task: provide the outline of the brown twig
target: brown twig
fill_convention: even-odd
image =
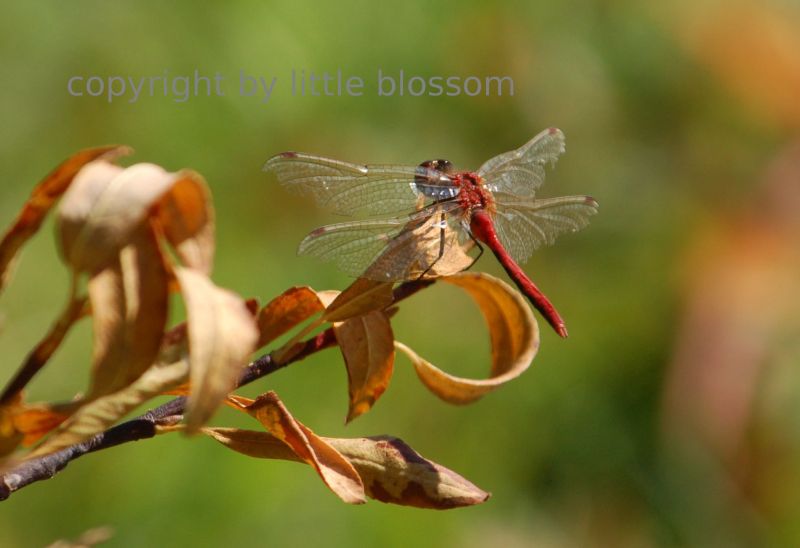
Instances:
[[[56,452],[26,461],[0,476],[0,501],[6,500],[14,492],[32,483],[51,478],[66,467],[72,461],[88,453],[110,448],[121,444],[154,437],[158,426],[174,424],[182,420],[186,402],[186,397],[178,397],[135,418],[115,426],[84,441]],[[248,365],[237,383],[237,389],[324,349],[337,345],[333,329],[329,328],[314,337],[303,342],[303,347],[284,363],[275,362],[269,354],[262,356]],[[433,280],[419,280],[402,284],[394,290],[395,304],[432,284]]]

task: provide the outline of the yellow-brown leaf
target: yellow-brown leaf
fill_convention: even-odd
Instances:
[[[350,439],[334,438],[321,438],[344,456],[353,466],[364,484],[366,494],[370,497],[388,503],[425,508],[448,509],[479,504],[486,501],[490,495],[456,473],[421,456],[400,439],[388,437]],[[271,433],[231,428],[204,428],[203,432],[228,448],[254,458],[276,459],[299,462],[304,462],[291,448]]]
[[[171,244],[184,265],[209,275],[212,271],[215,250],[214,227],[214,213],[209,189],[203,177],[191,170],[182,170],[175,175],[175,180],[168,192],[163,196],[158,205],[158,221],[164,232],[165,237]]]
[[[364,487],[358,474],[351,464],[329,444],[298,421],[292,416],[274,392],[268,392],[252,402],[240,397],[233,401],[239,405],[244,405],[243,410],[255,418],[273,435],[282,441],[303,461],[313,466],[327,486],[346,503],[359,504],[365,502]]]
[[[448,223],[444,223],[441,214],[435,213],[418,219],[410,220],[404,228],[403,237],[392,240],[361,276],[373,280],[399,280],[432,279],[461,272],[469,267],[475,260],[467,254],[474,244],[474,240],[461,241],[464,231],[457,231]]]
[[[189,368],[186,361],[182,360],[168,365],[156,365],[150,368],[137,380],[132,384],[115,393],[108,394],[88,402],[82,406],[57,428],[43,443],[26,457],[33,458],[50,453],[83,441],[115,424],[118,420],[147,400],[185,381]]]
[[[114,262],[119,251],[128,244],[132,234],[145,222],[150,210],[175,183],[177,176],[156,165],[143,163],[124,168],[102,161],[95,161],[85,166],[75,177],[73,183],[65,194],[59,208],[58,225],[62,255],[72,268],[79,271],[95,272]]]
[[[347,422],[368,411],[386,389],[392,376],[395,353],[393,344],[394,338],[388,316],[381,309],[334,324],[334,330],[338,344],[343,355],[348,373],[349,387],[349,408]]]
[[[323,303],[314,291],[308,287],[292,287],[268,303],[258,314],[258,323],[260,334],[258,348],[263,347],[320,311],[324,309]]]
[[[477,303],[486,321],[490,334],[492,355],[490,378],[481,380],[460,378],[446,373],[421,357],[404,344],[396,342],[395,346],[410,358],[420,379],[432,392],[445,401],[456,404],[471,403],[501,385],[517,377],[527,369],[538,350],[539,340],[538,326],[528,305],[520,294],[503,281],[484,273],[461,273],[442,280],[464,289]]]
[[[131,235],[131,242],[121,251],[117,260],[93,276],[89,281],[88,289],[91,302],[94,332],[94,354],[90,398],[118,391],[139,378],[149,366],[155,362],[160,349],[168,311],[168,274],[161,251],[153,233],[148,225],[143,225]]]
[[[448,509],[479,504],[488,500],[490,494],[482,490],[458,474],[432,461],[425,459],[399,438],[381,437],[348,439],[334,438],[325,438],[328,442],[349,460],[357,470],[364,483],[367,494],[372,498],[389,503],[423,508]]]
[[[381,282],[363,278],[359,278],[335,298],[327,307],[323,316],[324,321],[337,322],[368,313],[374,310],[382,310],[393,303],[393,297],[392,290],[394,282]]]
[[[14,397],[4,404],[0,405],[0,462],[2,462],[3,458],[12,453],[19,445],[23,441],[24,435],[17,427],[14,421],[14,416],[18,413],[22,406],[22,393],[17,393]]]
[[[16,413],[13,418],[16,429],[25,436],[22,441],[22,446],[29,447],[61,424],[69,417],[69,413],[59,410],[58,406],[44,405],[41,404],[24,406],[22,410]]]
[[[201,431],[232,450],[251,457],[260,458],[304,462],[287,444],[269,432],[248,430],[235,428],[213,427],[203,427]]]
[[[186,304],[189,342],[191,372],[190,376],[191,392],[187,406],[187,424],[189,433],[195,432],[209,419],[228,393],[234,388],[237,380],[258,342],[258,331],[255,320],[243,300],[233,292],[217,287],[203,273],[186,268],[177,268],[176,272]]]
[[[19,250],[29,238],[37,232],[47,214],[55,202],[67,189],[78,171],[89,162],[103,158],[110,160],[119,156],[130,153],[128,147],[116,146],[105,146],[80,151],[62,163],[42,180],[34,189],[13,224],[6,232],[0,241],[0,293],[10,278],[11,265]]]

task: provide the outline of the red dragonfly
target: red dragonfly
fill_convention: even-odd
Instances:
[[[598,203],[590,196],[572,196],[540,199],[534,195],[545,179],[545,164],[553,164],[565,149],[563,132],[550,127],[517,149],[498,155],[487,161],[476,171],[457,171],[448,160],[429,160],[419,165],[357,164],[296,152],[285,152],[268,159],[263,168],[275,173],[279,181],[290,190],[313,197],[318,204],[339,214],[379,217],[324,226],[311,232],[300,244],[299,253],[333,261],[344,271],[352,275],[380,281],[401,281],[449,275],[470,267],[483,251],[482,242],[492,251],[515,284],[560,336],[567,337],[566,326],[556,309],[519,266],[542,244],[552,244],[559,233],[579,231],[597,211]],[[480,252],[474,258],[466,254],[476,245]]]

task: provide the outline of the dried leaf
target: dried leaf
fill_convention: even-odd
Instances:
[[[196,432],[211,416],[225,397],[233,388],[243,368],[247,365],[249,357],[255,349],[258,341],[258,330],[253,317],[242,299],[234,293],[216,286],[202,273],[186,268],[177,268],[176,273],[186,302],[191,370],[190,379],[192,392],[187,405],[188,433]]]
[[[369,438],[341,439],[326,438],[326,440],[352,463],[363,480],[367,494],[372,498],[389,503],[423,508],[446,509],[481,504],[491,496],[461,476],[446,468],[421,456],[400,439],[386,436]]]
[[[378,310],[334,324],[334,332],[345,361],[348,374],[349,398],[348,422],[369,410],[388,386],[392,374],[395,354],[393,344],[394,338],[389,319],[385,312]]]
[[[455,274],[470,267],[474,261],[467,253],[474,245],[474,240],[461,241],[462,230],[456,230],[437,213],[410,220],[403,229],[403,237],[391,240],[380,254],[364,272],[361,277],[379,281],[396,280],[433,279],[443,276]]]
[[[130,148],[119,146],[107,146],[83,150],[74,155],[61,164],[46,177],[36,186],[14,222],[0,241],[0,293],[6,285],[10,276],[12,262],[19,250],[26,241],[38,231],[45,217],[55,202],[67,189],[78,171],[89,162],[103,158],[110,160],[119,156],[130,153]]]
[[[258,323],[260,335],[258,347],[263,347],[320,311],[325,308],[314,290],[308,287],[293,287],[271,301],[258,313]]]
[[[100,160],[86,165],[76,176],[73,183],[65,194],[59,209],[58,224],[62,256],[75,270],[95,272],[114,262],[119,251],[128,244],[132,234],[144,223],[150,210],[173,185],[178,177],[153,164],[139,163],[124,169]]]
[[[64,410],[62,406],[54,406],[43,404],[25,405],[22,410],[16,413],[13,418],[16,429],[25,436],[22,441],[23,446],[28,447],[34,444],[65,421],[73,410],[69,409]]]
[[[168,311],[168,274],[164,259],[153,231],[145,224],[132,234],[130,244],[125,247],[116,261],[93,276],[89,281],[88,289],[93,311],[94,347],[92,382],[89,398],[115,392],[135,381],[156,360],[160,349]]]
[[[345,502],[352,504],[359,504],[365,502],[364,488],[359,476],[353,466],[329,444],[295,419],[292,416],[274,392],[269,392],[252,401],[238,396],[232,401],[259,421],[268,431],[288,446],[301,459],[315,468],[317,472],[328,487]]]
[[[305,462],[287,444],[269,432],[248,430],[235,428],[205,427],[201,431],[227,447],[242,454],[256,458],[262,458],[300,462]]]
[[[115,424],[118,420],[147,400],[185,381],[188,375],[189,367],[186,361],[182,360],[168,365],[156,365],[150,368],[134,383],[117,392],[103,396],[89,402],[81,407],[65,421],[37,448],[25,458],[32,458],[51,453],[83,441]]]
[[[422,358],[404,344],[395,341],[395,347],[406,354],[411,360],[420,379],[432,392],[445,401],[456,404],[471,403],[501,385],[517,377],[527,369],[538,350],[539,340],[538,326],[529,307],[521,295],[503,281],[484,273],[462,273],[442,280],[464,289],[477,303],[486,321],[490,333],[492,352],[492,364],[489,378],[484,380],[465,379],[448,374]]]
[[[158,210],[158,221],[164,232],[166,239],[172,244],[183,264],[207,275],[211,274],[215,250],[214,229],[214,213],[209,189],[203,177],[191,170],[182,170],[175,175],[176,179],[169,190],[160,200]]]
[[[5,404],[0,405],[0,461],[15,450],[23,440],[24,435],[17,427],[14,422],[14,417],[19,411],[22,406],[22,394],[18,393]]]
[[[329,322],[338,322],[376,310],[381,310],[391,305],[394,301],[392,290],[394,283],[370,280],[366,278],[359,278],[339,295],[327,308],[322,319]]]
[[[421,456],[400,439],[387,437],[372,437],[351,439],[321,438],[342,454],[355,468],[364,484],[366,494],[372,498],[388,503],[427,508],[448,509],[478,504],[486,501],[490,495],[456,473]],[[230,449],[251,457],[304,462],[287,445],[268,432],[261,432],[231,428],[206,428],[202,431]]]

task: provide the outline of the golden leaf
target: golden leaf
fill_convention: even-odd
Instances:
[[[426,508],[447,509],[479,504],[488,500],[490,495],[456,473],[421,456],[400,439],[388,437],[352,438],[321,438],[345,457],[354,467],[363,483],[366,494],[370,497],[387,503]],[[287,444],[270,433],[232,428],[204,428],[203,432],[228,448],[251,457],[304,462]]]
[[[456,404],[470,403],[523,373],[531,363],[538,349],[539,337],[538,325],[530,309],[520,293],[501,280],[484,273],[462,273],[441,280],[464,289],[477,303],[486,321],[490,334],[492,353],[490,378],[481,380],[460,378],[446,373],[421,357],[404,344],[395,341],[395,347],[410,358],[420,379],[436,395],[446,401]]]
[[[10,278],[11,265],[17,253],[27,240],[38,231],[45,217],[55,202],[67,189],[78,171],[89,162],[103,158],[110,160],[119,156],[130,153],[128,147],[116,146],[106,146],[79,151],[61,164],[46,177],[36,186],[13,224],[5,233],[0,241],[0,293]]]
[[[29,454],[26,458],[33,458],[53,452],[84,441],[92,436],[105,430],[142,403],[159,394],[185,381],[189,368],[186,361],[182,360],[168,365],[156,365],[150,368],[134,383],[117,392],[105,395],[91,401],[80,407],[49,436],[42,444]]]
[[[323,316],[323,321],[334,322],[341,321],[377,310],[381,310],[391,305],[394,301],[392,290],[394,282],[381,282],[363,278],[359,278],[335,298],[327,307]]]
[[[223,445],[235,451],[250,457],[301,462],[305,461],[295,453],[289,445],[269,432],[234,428],[214,427],[203,427],[201,432],[213,438]]]
[[[75,177],[73,183],[65,194],[59,208],[58,227],[62,254],[68,264],[78,271],[95,272],[114,262],[119,251],[128,244],[132,234],[145,222],[150,210],[175,183],[177,176],[153,164],[142,163],[124,168],[102,161],[95,161],[85,166]]]
[[[0,461],[15,450],[23,440],[25,434],[19,430],[14,422],[14,416],[18,413],[22,406],[22,394],[18,393],[5,404],[0,405]]]
[[[116,261],[93,276],[87,285],[92,307],[94,334],[94,351],[91,388],[88,399],[117,391],[139,378],[143,372],[155,362],[160,349],[168,311],[168,274],[160,248],[150,227],[145,224],[132,234],[130,242],[121,252]]]
[[[258,348],[263,347],[320,311],[325,308],[317,294],[310,287],[292,287],[271,301],[258,313],[258,323],[260,334]]]
[[[70,413],[75,410],[67,403],[68,409],[61,409],[64,406],[43,404],[24,405],[21,410],[14,414],[13,421],[17,430],[24,435],[22,445],[28,447],[35,443],[61,424],[68,418]]]
[[[368,495],[383,502],[424,508],[447,509],[478,504],[487,501],[490,495],[456,473],[436,463],[426,459],[417,453],[400,439],[386,436],[382,437],[347,439],[325,439],[352,463],[361,477]]]
[[[474,245],[474,241],[469,239],[465,242],[460,241],[464,231],[456,230],[437,212],[427,216],[410,220],[401,232],[402,236],[389,240],[385,248],[361,276],[365,278],[382,281],[397,280],[433,279],[463,271],[471,266],[474,261],[467,253]]]
[[[232,399],[232,403],[255,418],[273,435],[288,446],[295,455],[314,468],[328,487],[345,502],[352,504],[365,503],[364,487],[358,474],[351,464],[329,444],[294,418],[289,412],[274,392],[268,392],[254,400],[238,397]]]
[[[164,232],[164,235],[174,248],[184,265],[210,276],[212,270],[215,249],[214,228],[214,213],[209,189],[203,177],[191,170],[182,170],[176,174],[172,186],[159,202],[157,219]]]
[[[389,319],[385,312],[377,310],[372,312],[334,324],[334,332],[345,362],[348,374],[349,398],[349,407],[347,423],[370,409],[387,387],[392,376],[395,353],[393,345],[394,338]]]
[[[194,432],[208,420],[228,393],[233,389],[238,378],[255,348],[259,337],[255,320],[242,299],[233,292],[217,287],[203,273],[186,268],[177,268],[176,273],[186,303],[191,371],[190,376],[191,392],[187,406],[188,433]]]

